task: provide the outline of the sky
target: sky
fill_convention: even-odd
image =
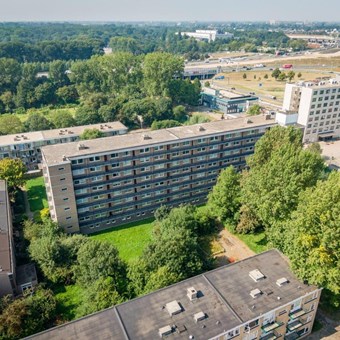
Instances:
[[[299,21],[340,21],[340,0],[215,0],[211,1],[207,0],[0,0],[0,21],[173,21],[177,22],[186,21],[266,21],[270,20]]]

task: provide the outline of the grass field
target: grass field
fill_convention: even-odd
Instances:
[[[43,177],[39,177],[28,180],[26,183],[26,185],[28,200],[31,212],[33,212],[41,210],[44,208],[48,208],[48,205],[44,181]]]
[[[145,220],[128,224],[118,227],[113,228],[107,231],[100,232],[92,235],[90,237],[98,240],[107,241],[115,245],[119,251],[120,257],[128,262],[130,262],[134,260],[140,256],[146,246],[151,240],[153,227],[154,218],[149,219]]]
[[[269,96],[274,96],[278,99],[272,103],[280,104],[283,100],[286,81],[278,81],[271,77],[272,71],[267,70],[255,69],[247,71],[240,69],[239,72],[224,73],[225,79],[221,80],[213,80],[213,85],[229,89],[233,87],[238,91],[245,92],[254,92],[258,95]],[[296,75],[293,81],[308,81],[316,79],[318,77],[330,76],[330,74],[325,72],[312,72],[308,70],[301,70],[301,78],[296,77],[299,71],[294,71]],[[268,79],[264,79],[265,75],[268,75]],[[246,75],[246,79],[242,78],[245,73]],[[289,70],[284,72],[288,73]]]
[[[77,317],[77,308],[81,305],[82,301],[82,295],[83,289],[76,285],[62,286],[64,285],[59,285],[52,288],[54,292],[57,303],[57,315],[61,316],[62,321],[71,321]]]
[[[74,116],[76,109],[75,107],[69,107],[63,108],[51,109],[47,107],[43,107],[45,108],[37,109],[29,109],[24,113],[17,114],[17,117],[24,123],[27,119],[30,113],[40,113],[46,117],[46,118],[51,119],[51,118],[55,112],[60,111],[65,112],[65,111],[70,113]]]

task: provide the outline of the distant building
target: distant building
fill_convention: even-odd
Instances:
[[[168,287],[83,318],[67,323],[30,337],[28,339],[44,340],[57,339],[81,340],[103,339],[128,340],[171,339],[220,340],[273,340],[278,339],[292,340],[306,338],[311,334],[321,293],[321,289],[300,280],[291,272],[289,264],[282,254],[274,249],[191,278]]]
[[[254,104],[258,103],[258,97],[254,95],[244,95],[232,92],[231,91],[219,90],[211,88],[204,88],[201,95],[202,104],[212,109],[221,111],[226,114],[234,114],[241,113],[247,111],[250,106]]]
[[[298,116],[297,123],[305,127],[304,132],[303,141],[307,143],[314,142],[332,140],[340,138],[340,79],[330,79],[332,80],[313,82],[303,82],[296,84],[286,84],[283,106],[283,110],[298,112]]]
[[[216,30],[197,30],[194,32],[181,32],[181,35],[184,36],[192,37],[198,40],[205,40],[210,41],[208,42],[214,41],[217,39],[229,39],[233,38],[233,34],[226,32],[222,34],[218,33],[218,31]]]
[[[153,216],[155,210],[162,205],[176,206],[184,202],[198,204],[204,202],[208,193],[215,183],[220,171],[229,165],[233,165],[238,171],[246,166],[245,159],[254,152],[254,144],[267,130],[276,125],[273,119],[261,115],[248,118],[238,118],[188,126],[184,126],[147,132],[129,134],[92,140],[76,143],[61,144],[42,148],[43,170],[51,216],[56,222],[68,232],[92,233],[97,231]]]
[[[79,140],[80,136],[84,131],[86,129],[97,129],[102,132],[106,136],[118,135],[127,133],[128,130],[126,126],[119,122],[111,122],[107,123],[81,126],[66,128],[15,134],[0,136],[0,159],[7,158],[20,158],[29,170],[33,170],[38,169],[38,165],[41,161],[41,147],[47,145],[52,145],[62,143],[66,143]]]

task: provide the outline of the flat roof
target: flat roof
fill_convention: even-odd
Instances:
[[[85,129],[97,129],[101,131],[107,131],[128,130],[128,128],[120,122],[116,121],[117,122],[111,122],[99,124],[95,124],[79,126],[57,129],[38,131],[25,133],[20,133],[8,135],[0,136],[0,147],[4,146],[21,144],[26,143],[35,142],[53,139],[66,137],[77,136],[81,134]]]
[[[12,247],[12,232],[11,215],[10,217],[11,212],[10,208],[6,182],[4,180],[0,180],[0,233],[0,273],[12,273],[14,270],[14,265],[12,255],[13,248]]]
[[[164,143],[175,142],[181,140],[196,138],[228,132],[247,129],[251,129],[262,126],[267,126],[276,125],[274,119],[266,119],[265,115],[259,115],[246,118],[235,118],[188,126],[184,126],[145,132],[135,133],[83,141],[81,143],[87,148],[79,150],[78,146],[80,142],[65,143],[55,145],[45,146],[41,149],[46,161],[49,165],[62,163],[64,158],[71,158],[86,155],[103,153],[139,147],[156,145]]]
[[[196,339],[208,339],[247,322],[316,290],[316,286],[310,286],[298,280],[290,270],[289,262],[276,248],[268,251],[194,277],[146,295],[94,314],[82,319],[71,322],[29,337],[33,339],[57,339],[61,338],[74,339],[78,338],[87,339],[96,338],[105,339],[111,336],[115,331],[116,339],[122,339],[124,334],[126,339],[158,339],[160,329],[170,326],[174,331],[166,338],[173,339],[188,339],[190,334]],[[180,306],[182,311],[170,317],[166,305],[176,300]],[[266,277],[256,282],[249,276],[249,272],[258,268]],[[193,287],[199,293],[196,299],[190,300],[187,294],[187,289]],[[284,276],[289,282],[279,287],[275,282]],[[261,291],[260,296],[253,298],[249,293],[257,289]],[[195,317],[198,313],[206,315],[202,321],[195,321]]]

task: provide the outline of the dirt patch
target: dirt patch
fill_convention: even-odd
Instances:
[[[223,229],[219,232],[217,240],[220,245],[224,250],[224,252],[219,254],[215,255],[216,261],[216,265],[219,266],[234,262],[239,261],[252,256],[256,254],[251,250],[249,248],[246,244],[233,235],[226,229]]]

